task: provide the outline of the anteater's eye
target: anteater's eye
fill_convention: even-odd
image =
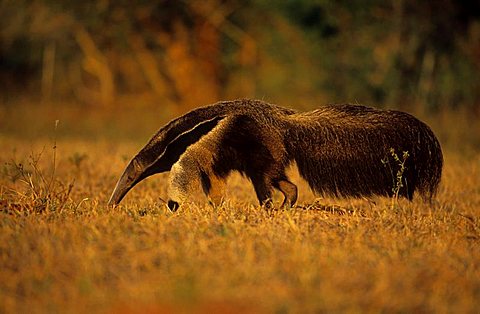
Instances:
[[[139,170],[140,172],[142,168],[138,161],[135,158],[133,161],[133,164],[135,171],[139,172]]]

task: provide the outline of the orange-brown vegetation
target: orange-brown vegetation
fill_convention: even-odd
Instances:
[[[268,211],[256,205],[253,188],[243,179],[235,175],[228,183],[228,201],[218,208],[209,207],[199,195],[196,203],[186,206],[174,213],[169,212],[162,200],[166,194],[166,173],[147,179],[128,195],[120,206],[113,209],[106,206],[107,199],[124,166],[160,124],[148,115],[135,117],[150,125],[137,126],[138,136],[134,136],[126,118],[116,114],[114,121],[126,123],[105,124],[112,115],[82,111],[89,124],[67,109],[38,111],[36,120],[28,116],[33,113],[20,107],[13,111],[2,110],[0,143],[0,312],[121,312],[125,313],[220,312],[250,313],[255,312],[476,312],[480,305],[480,158],[477,126],[466,116],[458,113],[427,118],[440,138],[445,152],[445,169],[437,201],[428,205],[417,199],[412,202],[382,198],[368,200],[317,199],[291,170],[300,191],[299,207],[288,210]],[[56,117],[61,120],[55,132],[54,127]],[[23,125],[22,116],[33,123]]]

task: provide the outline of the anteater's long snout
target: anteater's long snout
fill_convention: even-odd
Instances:
[[[130,190],[134,186],[139,182],[139,178],[140,174],[135,168],[134,162],[133,161],[129,163],[124,172],[118,181],[112,193],[108,202],[108,206],[114,206],[119,204],[124,197]]]
[[[119,180],[116,185],[114,190],[112,193],[108,202],[108,206],[114,206],[118,205],[121,200],[122,200],[126,193],[127,192],[121,191],[124,189],[120,188],[120,180]]]
[[[115,206],[119,204],[120,202],[124,197],[130,188],[125,188],[125,183],[122,176],[117,183],[112,193],[108,202],[108,206]]]

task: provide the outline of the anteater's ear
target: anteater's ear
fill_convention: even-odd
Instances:
[[[163,153],[149,166],[147,171],[149,175],[160,172],[169,171],[174,163],[177,162],[180,157],[186,150],[189,146],[197,142],[202,137],[210,132],[226,116],[217,116],[217,117],[200,122],[192,128],[180,134],[169,143],[167,144]]]

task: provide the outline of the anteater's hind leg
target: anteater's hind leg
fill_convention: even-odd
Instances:
[[[284,196],[284,200],[282,204],[282,207],[291,207],[296,203],[298,195],[297,188],[297,186],[288,180],[287,179],[283,179],[278,181],[274,182],[274,187],[281,191]]]

